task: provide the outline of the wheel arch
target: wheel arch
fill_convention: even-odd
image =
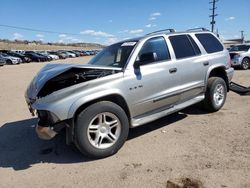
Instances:
[[[206,79],[206,86],[208,82],[208,79],[211,77],[218,77],[222,78],[225,82],[227,86],[227,91],[229,91],[229,82],[226,71],[225,69],[227,68],[223,66],[219,66],[217,67],[212,67],[208,72]]]
[[[127,103],[124,97],[121,95],[117,93],[113,93],[115,94],[109,94],[88,100],[83,100],[79,105],[78,103],[77,107],[72,110],[72,108],[70,114],[68,115],[70,119],[73,119],[75,121],[76,118],[79,113],[86,108],[91,105],[98,102],[103,101],[107,101],[112,102],[120,106],[125,112],[129,120],[131,116],[129,108]]]

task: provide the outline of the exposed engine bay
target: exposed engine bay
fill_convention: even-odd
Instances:
[[[81,83],[95,79],[103,77],[120,72],[119,70],[99,69],[92,69],[76,68],[72,68],[68,70],[67,71],[60,74],[46,82],[45,84],[39,92],[37,96],[38,97],[44,97],[56,91]]]

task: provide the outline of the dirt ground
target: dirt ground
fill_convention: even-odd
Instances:
[[[250,96],[241,96],[230,91],[225,105],[220,112],[209,114],[191,107],[180,112],[143,126],[131,130],[127,141],[120,151],[112,157],[99,160],[88,160],[72,147],[66,146],[64,136],[59,136],[51,141],[44,141],[37,138],[34,130],[34,126],[37,120],[29,114],[24,98],[25,89],[33,77],[45,63],[33,63],[13,66],[0,67],[0,187],[65,187],[141,187],[170,187],[168,181],[175,182],[186,180],[200,183],[199,187],[214,188],[250,188]],[[236,70],[233,80],[238,83],[250,86],[250,70],[246,71]],[[85,57],[65,60],[56,62],[85,63],[89,59]]]

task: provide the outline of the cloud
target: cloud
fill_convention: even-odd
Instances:
[[[148,24],[144,26],[148,28],[155,27],[158,25],[154,24]]]
[[[151,21],[158,19],[156,18],[162,15],[161,14],[160,12],[155,12],[151,14],[150,15],[150,16],[148,20]]]
[[[106,45],[110,45],[115,43],[118,42],[118,38],[114,37],[111,37],[107,39],[105,43]]]
[[[151,16],[152,17],[162,16],[161,15],[161,13],[159,12],[154,12],[156,13],[152,13]]]
[[[64,38],[68,36],[65,34],[61,34],[57,36],[60,38]]]
[[[150,17],[149,20],[150,21],[156,20],[156,17]]]
[[[113,35],[102,31],[88,30],[83,30],[85,31],[81,31],[80,34],[84,35],[88,35],[98,37],[105,37],[103,38],[111,37],[115,37]]]
[[[36,34],[36,37],[39,38],[44,38],[44,35],[40,34]]]
[[[110,23],[111,23],[114,21],[112,20],[107,21]]]
[[[143,33],[145,31],[142,29],[138,29],[134,30],[130,30],[129,32],[130,34],[134,34]]]
[[[22,34],[18,33],[14,33],[13,35],[13,39],[16,40],[23,40],[24,36]]]
[[[233,16],[226,18],[226,21],[231,21],[237,19]]]

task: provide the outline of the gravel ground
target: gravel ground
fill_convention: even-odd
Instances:
[[[99,187],[170,187],[171,182],[181,182],[198,187],[217,188],[250,188],[250,123],[249,119],[250,105],[250,96],[241,96],[229,91],[226,104],[219,112],[210,114],[191,107],[180,112],[143,126],[131,130],[128,140],[120,151],[115,156],[99,160],[89,160],[85,158],[73,147],[66,146],[64,136],[59,136],[50,141],[44,141],[37,138],[34,128],[37,119],[30,116],[24,100],[24,93],[27,86],[33,77],[45,63],[32,63],[13,66],[0,67],[0,81],[1,85],[0,100],[0,187]],[[246,71],[236,70],[233,81],[250,87],[250,70]],[[86,57],[63,60],[56,63],[84,63],[90,59]]]

